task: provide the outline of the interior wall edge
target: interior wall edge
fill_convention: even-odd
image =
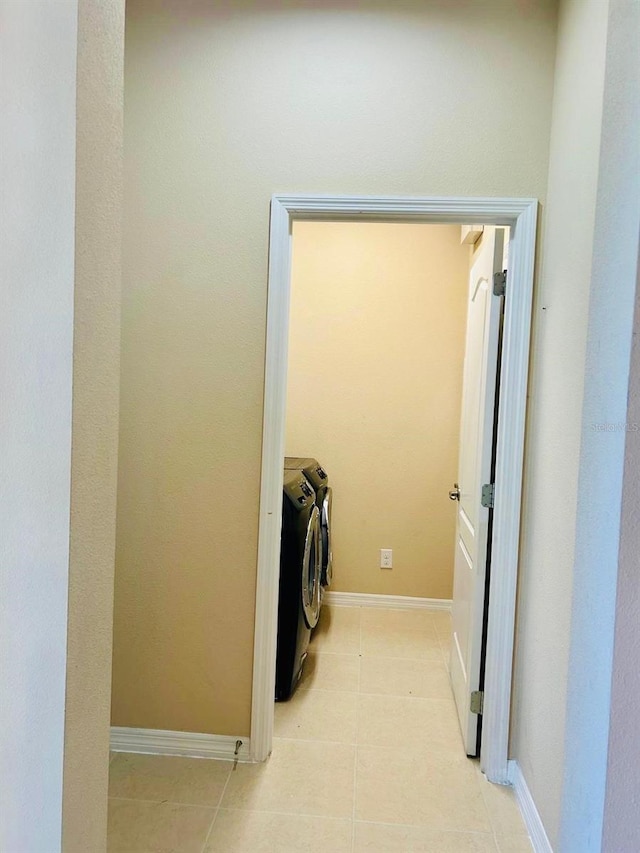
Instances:
[[[62,849],[67,853],[106,850],[112,643],[119,394],[123,127],[124,0],[79,0],[76,138],[76,200],[71,487],[67,651],[62,819]]]
[[[620,548],[623,505],[634,488],[633,481],[625,480],[625,452],[636,450],[638,425],[633,423],[634,378],[630,376],[632,344],[638,327],[634,325],[640,227],[640,60],[636,35],[640,27],[640,5],[626,0],[610,0],[608,7],[601,140],[591,275],[580,472],[568,682],[563,804],[560,844],[562,851],[589,853],[602,850],[607,789],[633,784],[617,761],[607,765],[610,737],[616,620],[625,618],[624,604],[615,597],[618,575],[625,577]],[[639,833],[638,812],[623,796],[619,801],[619,849],[631,849],[623,839],[625,831]],[[632,682],[629,686],[627,713],[635,716]],[[628,746],[632,749],[637,740],[635,733]]]

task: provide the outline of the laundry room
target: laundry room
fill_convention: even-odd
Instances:
[[[315,456],[327,471],[334,494],[333,523],[334,578],[331,590],[450,599],[452,588],[452,546],[456,516],[447,495],[457,473],[459,430],[470,247],[461,241],[461,226],[399,223],[294,222],[288,368],[286,456]],[[380,566],[380,549],[392,549],[392,565],[386,570]]]
[[[461,408],[470,263],[482,241],[482,229],[450,224],[361,221],[301,221],[293,223],[287,374],[284,492],[280,587],[277,698],[290,701],[276,705],[275,738],[314,738],[334,718],[333,740],[348,739],[363,678],[370,692],[446,699],[446,724],[455,738],[456,722],[447,670],[457,513],[449,494],[458,476]],[[317,504],[318,532],[313,536],[310,507]]]

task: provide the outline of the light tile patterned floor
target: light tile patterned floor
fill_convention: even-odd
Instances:
[[[324,606],[301,683],[291,702],[276,705],[274,753],[264,765],[240,765],[233,772],[231,763],[184,758],[117,754],[111,763],[108,853],[382,853],[523,853],[531,848],[512,790],[487,783],[475,762],[465,758],[446,671],[450,624],[447,613]]]

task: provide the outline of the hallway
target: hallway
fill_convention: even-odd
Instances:
[[[449,614],[437,611],[325,606],[312,642],[302,681],[291,702],[276,705],[274,752],[267,764],[232,767],[230,762],[118,753],[111,760],[108,853],[325,853],[522,853],[532,850],[512,790],[487,784],[476,763],[464,756],[446,669],[450,625]]]

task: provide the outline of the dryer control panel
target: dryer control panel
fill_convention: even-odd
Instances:
[[[291,470],[285,469],[283,486],[284,494],[296,508],[300,510],[314,503],[315,499],[315,494],[314,490],[302,472],[298,470]]]
[[[297,457],[285,457],[285,469],[296,469],[302,471],[305,476],[316,491],[323,486],[327,485],[328,481],[328,476],[326,472],[317,460],[313,458]]]

